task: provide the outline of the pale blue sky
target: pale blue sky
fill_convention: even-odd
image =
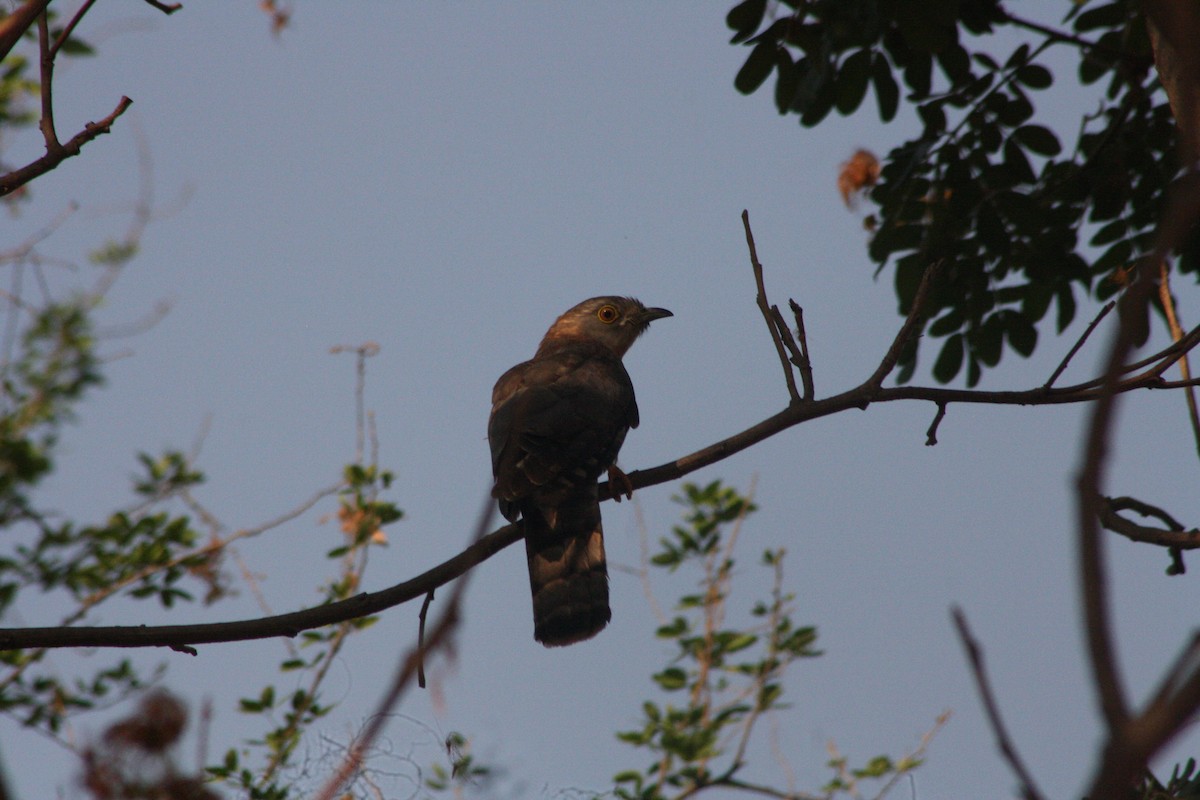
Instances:
[[[153,151],[156,200],[165,209],[101,313],[107,324],[133,321],[167,298],[172,312],[146,335],[107,343],[109,384],[84,404],[45,498],[65,514],[93,519],[126,502],[135,451],[188,446],[212,415],[199,464],[210,478],[200,495],[232,528],[259,524],[335,481],[354,451],[353,362],[328,348],[374,340],[383,350],[369,365],[367,403],[377,414],[382,463],[398,473],[395,497],[408,514],[372,560],[366,589],[382,589],[458,552],[491,479],[484,433],[492,383],[505,368],[528,357],[553,317],[585,296],[619,292],[676,312],[636,344],[626,362],[637,388],[643,426],[630,434],[620,460],[631,471],[687,454],[780,410],[788,397],[756,305],[739,215],[749,208],[772,299],[803,304],[819,395],[854,386],[875,368],[899,323],[888,272],[874,281],[859,214],[847,212],[835,190],[837,167],[860,145],[883,153],[911,130],[911,119],[880,127],[870,99],[861,114],[807,130],[776,114],[768,92],[745,99],[731,85],[746,51],[727,45],[726,4],[524,4],[304,3],[278,42],[253,2],[191,3],[170,19],[137,4],[99,3],[80,30],[101,55],[60,69],[55,98],[60,132],[106,115],[124,93],[136,102],[111,133],[34,186],[36,201],[4,226],[6,242],[22,240],[73,199],[83,207],[43,249],[72,260],[124,225],[137,189],[136,128]],[[785,546],[797,622],[817,624],[824,657],[795,665],[787,688],[793,707],[777,716],[779,743],[802,790],[825,783],[828,739],[854,760],[909,751],[944,709],[955,713],[903,795],[927,800],[1013,797],[1014,780],[996,752],[948,615],[961,604],[986,648],[995,688],[1016,742],[1049,796],[1077,796],[1092,765],[1100,731],[1077,621],[1072,485],[1084,408],[950,408],[936,448],[923,447],[932,405],[890,404],[810,422],[690,477],[755,487],[760,510],[741,535],[745,603],[765,588],[755,560],[763,548]],[[613,624],[592,642],[549,652],[533,642],[523,553],[512,547],[474,572],[454,668],[438,672],[442,703],[413,692],[389,734],[394,751],[428,765],[444,731],[464,731],[479,756],[506,767],[526,797],[609,787],[612,774],[648,761],[612,736],[635,723],[667,650],[650,635],[656,624],[636,577],[613,570]],[[1111,539],[1120,655],[1135,698],[1143,696],[1195,624],[1195,577],[1165,579],[1165,553]],[[1155,392],[1124,403],[1110,493],[1136,495],[1195,521],[1197,464],[1180,397]],[[201,647],[199,658],[144,652],[142,662],[171,664],[168,684],[194,703],[214,700],[210,753],[257,732],[235,711],[236,699],[275,679],[281,642]],[[277,612],[310,605],[338,534],[326,506],[241,550]],[[329,697],[342,703],[320,731],[343,743],[372,709],[395,661],[414,641],[417,607],[396,608],[350,645],[334,671]],[[46,797],[71,783],[74,767],[49,744],[1,722],[2,759],[20,797]],[[1042,383],[1073,340],[1045,337],[1029,362],[1008,355],[983,386],[1024,389]],[[634,507],[604,505],[610,563],[636,566],[640,552]],[[669,484],[636,496],[652,539],[677,519]],[[222,608],[182,610],[172,621],[215,621],[258,613],[246,591]],[[1088,97],[1063,89],[1051,120],[1070,133]],[[106,607],[97,618],[107,624],[154,622],[140,605]],[[753,773],[762,783],[783,781],[763,738]],[[1090,345],[1063,380],[1090,378],[1099,345]],[[5,153],[12,162],[36,156],[40,140],[32,131]],[[28,605],[23,623],[48,624],[58,610]],[[655,586],[663,603],[687,586],[678,581]],[[1186,323],[1196,292],[1179,285]],[[79,655],[62,651],[53,658],[67,670]],[[1195,736],[1174,752],[1195,752]]]

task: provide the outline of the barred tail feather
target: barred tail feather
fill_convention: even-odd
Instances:
[[[554,506],[526,504],[522,511],[533,604],[534,638],[547,647],[568,645],[591,638],[606,626],[611,616],[608,592],[608,581],[599,504],[595,483],[556,497]]]

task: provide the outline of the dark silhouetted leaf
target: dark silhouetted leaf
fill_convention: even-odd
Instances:
[[[929,95],[931,80],[932,58],[926,53],[913,54],[912,59],[906,67],[904,73],[905,81],[912,90],[915,98],[923,98]]]
[[[1006,317],[1006,332],[1008,341],[1011,347],[1022,356],[1029,357],[1036,347],[1037,339],[1037,331],[1031,321],[1025,316],[1018,314],[1011,314]]]
[[[870,76],[870,52],[866,50],[859,50],[848,57],[842,64],[836,79],[835,105],[841,115],[848,115],[854,112],[861,103],[865,94]]]
[[[1007,170],[1012,174],[1014,183],[1031,183],[1037,178],[1023,150],[1015,138],[1011,138],[1004,144],[1004,164]]]
[[[763,41],[755,46],[735,78],[735,86],[739,92],[747,95],[756,91],[771,73],[776,64],[774,43]]]
[[[933,367],[933,375],[938,382],[945,384],[953,380],[961,370],[964,352],[962,334],[954,334],[946,340]]]
[[[1114,27],[1123,21],[1125,12],[1123,4],[1114,2],[1092,8],[1080,14],[1074,21],[1074,27],[1077,32],[1085,32],[1103,28],[1109,28]]]
[[[952,84],[957,85],[964,83],[971,77],[970,70],[970,59],[965,49],[960,45],[953,45],[937,53],[937,60],[943,71]]]
[[[766,0],[744,0],[728,12],[726,19],[726,23],[729,28],[736,32],[730,43],[739,43],[751,37],[761,24],[766,8]]]
[[[1046,156],[1054,156],[1061,152],[1061,146],[1056,135],[1046,127],[1038,125],[1025,125],[1014,131],[1014,137],[1030,150],[1038,154]]]
[[[1124,237],[1128,229],[1128,224],[1124,218],[1118,218],[1100,228],[1092,238],[1090,244],[1097,247],[1114,242]]]
[[[1042,66],[1034,64],[1029,64],[1022,67],[1018,68],[1015,74],[1018,81],[1022,84],[1033,89],[1045,89],[1049,87],[1053,84],[1053,77],[1051,72],[1046,68]]]
[[[787,49],[781,47],[776,50],[777,61],[776,66],[777,75],[775,93],[775,98],[777,109],[781,115],[790,112],[796,95],[799,78],[797,67]]]
[[[899,88],[893,76],[889,62],[885,55],[881,53],[876,53],[873,60],[872,69],[872,77],[881,120],[887,123],[894,118],[898,108],[899,96]]]
[[[1002,353],[1004,330],[1000,318],[996,313],[986,319],[983,325],[969,332],[968,341],[971,345],[973,354],[987,367],[994,367],[999,363]]]

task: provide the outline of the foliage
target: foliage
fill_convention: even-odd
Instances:
[[[646,700],[642,707],[642,723],[635,729],[618,733],[619,739],[654,756],[647,768],[625,770],[615,776],[616,796],[625,800],[660,800],[689,797],[715,787],[735,788],[778,797],[800,796],[748,782],[746,752],[758,722],[773,711],[788,707],[783,701],[785,672],[796,660],[817,657],[815,626],[796,625],[791,618],[794,595],[783,590],[784,550],[765,550],[760,563],[771,574],[769,595],[750,604],[748,624],[729,624],[726,616],[733,612],[734,550],[743,520],[756,509],[749,498],[715,480],[704,487],[686,482],[674,500],[685,507],[684,524],[674,526],[650,561],[655,567],[672,571],[683,567],[699,572],[699,591],[679,598],[675,615],[656,630],[657,638],[673,644],[674,654],[665,667],[651,676],[667,699],[663,701]],[[885,755],[873,758],[862,768],[852,770],[840,755],[829,763],[836,774],[820,793],[829,798],[840,792],[859,793],[861,780],[890,779],[916,768],[921,760],[914,755],[894,761]],[[758,583],[748,576],[741,577],[749,586]]]
[[[263,687],[256,697],[241,698],[239,711],[259,717],[268,730],[261,738],[248,741],[248,748],[228,748],[221,763],[207,767],[209,774],[240,790],[250,800],[281,800],[294,795],[297,779],[292,762],[298,746],[311,725],[328,714],[333,706],[324,702],[321,687],[330,668],[350,635],[368,629],[377,619],[373,616],[350,620],[330,628],[301,633],[299,647],[289,646],[287,656],[279,665],[280,674],[292,675],[297,687],[289,693],[279,693],[273,683]],[[358,591],[371,546],[387,544],[382,527],[403,517],[402,511],[392,503],[379,498],[381,492],[390,487],[393,477],[389,471],[353,463],[345,469],[345,481],[339,491],[338,515],[346,542],[326,555],[340,565],[335,578],[325,587],[323,601],[329,603],[345,599]],[[251,752],[261,752],[264,764],[252,764]]]
[[[775,103],[781,114],[796,114],[803,126],[816,126],[832,111],[853,115],[871,93],[882,121],[895,119],[902,96],[918,117],[922,132],[888,152],[869,198],[877,206],[869,252],[879,271],[892,269],[900,314],[907,314],[927,264],[948,263],[948,279],[933,291],[926,334],[943,340],[931,371],[938,382],[950,382],[966,367],[966,383],[973,387],[1006,350],[1030,356],[1052,306],[1055,331],[1062,332],[1074,319],[1080,295],[1104,299],[1122,287],[1131,258],[1147,249],[1168,182],[1176,175],[1175,130],[1168,102],[1155,74],[1145,23],[1135,0],[1072,4],[1062,31],[1019,18],[997,0],[975,0],[896,3],[877,0],[830,2],[782,1],[776,18],[768,18],[766,0],[743,0],[726,17],[735,43],[752,48],[734,83],[743,94],[755,92],[775,73]],[[1043,62],[1050,47],[1066,48],[1075,60],[1078,82],[1092,91],[1074,143],[1046,122],[1056,103],[1035,103],[1035,95],[1054,88],[1055,76]],[[899,381],[908,381],[917,365],[916,339],[900,359]],[[1197,273],[1200,234],[1194,236],[1180,268]]]
[[[1141,800],[1194,800],[1200,797],[1200,774],[1196,770],[1197,764],[1195,759],[1188,759],[1186,763],[1174,767],[1172,774],[1165,785],[1157,780],[1155,776],[1147,771],[1137,795]]]

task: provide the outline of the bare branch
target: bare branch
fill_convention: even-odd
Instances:
[[[159,0],[145,0],[146,3],[168,15],[180,10],[183,8],[182,3],[169,3],[159,2]]]
[[[29,0],[21,6],[7,15],[0,23],[0,59],[6,57],[25,33],[45,10],[49,4],[50,0]]]
[[[789,305],[795,319],[797,327],[797,336],[799,341],[800,355],[801,360],[798,366],[801,376],[804,400],[811,400],[814,396],[814,382],[803,317],[803,309],[793,300],[789,298]]]
[[[1179,319],[1175,302],[1170,289],[1170,272],[1168,263],[1164,260],[1160,265],[1160,273],[1159,296],[1173,341],[1179,341],[1185,336]],[[1200,419],[1194,387],[1189,387],[1184,390],[1188,411],[1188,415],[1198,453],[1200,453]],[[1192,379],[1189,360],[1186,353],[1179,360],[1180,377],[1185,381]]]
[[[1153,250],[1138,262],[1130,285],[1117,303],[1121,320],[1106,360],[1104,391],[1093,409],[1081,470],[1077,481],[1081,585],[1083,594],[1084,624],[1095,684],[1109,732],[1100,763],[1086,796],[1094,800],[1126,797],[1130,785],[1145,768],[1150,758],[1175,736],[1200,708],[1200,671],[1191,657],[1165,674],[1162,686],[1144,712],[1131,718],[1117,665],[1105,575],[1104,538],[1100,536],[1099,521],[1105,502],[1102,496],[1108,445],[1123,364],[1148,325],[1148,314],[1161,264],[1184,242],[1200,210],[1200,170],[1193,169],[1169,187],[1162,217],[1156,231]]]
[[[38,16],[38,32],[40,75],[41,118],[39,126],[43,133],[47,155],[56,155],[61,148],[54,128],[52,94],[54,56],[51,52],[49,39],[47,11]]]
[[[417,650],[419,657],[417,668],[417,676],[419,688],[426,688],[426,678],[424,670],[425,636],[426,620],[429,607],[435,596],[435,590],[431,589],[426,595],[418,616],[419,623],[418,634],[418,646]]]
[[[51,59],[55,57],[61,48],[69,38],[79,23],[97,0],[85,0],[76,13],[60,33],[53,44],[50,49],[50,53]]]
[[[1098,325],[1116,305],[1116,301],[1110,301],[1103,306],[1101,310],[1088,326],[1042,387],[1048,390],[1067,367],[1071,360],[1083,345]]]
[[[938,402],[935,416],[927,430],[927,438],[925,444],[927,446],[935,446],[937,443],[937,430],[945,416],[946,412],[946,402]]]
[[[791,365],[788,360],[782,340],[766,296],[762,266],[758,259],[747,210],[742,211],[742,220],[757,290],[756,301],[766,323],[783,370],[788,391],[792,403],[797,403],[801,399],[796,386]]]
[[[48,152],[43,156],[21,168],[0,176],[0,197],[6,196],[30,181],[54,169],[65,159],[78,155],[84,145],[101,135],[108,133],[114,121],[125,112],[133,102],[127,97],[122,97],[114,111],[106,117],[97,122],[88,122],[83,130],[53,152]]]
[[[865,385],[879,388],[894,368],[905,348],[923,325],[925,308],[930,290],[935,280],[941,273],[943,266],[942,262],[937,262],[926,267],[920,282],[909,313],[878,368]]]
[[[1200,548],[1200,530],[1193,528],[1188,530],[1164,510],[1130,497],[1106,498],[1100,509],[1100,523],[1107,529],[1120,534],[1134,541],[1183,550]],[[1155,517],[1168,525],[1166,529],[1141,525],[1121,516],[1118,512],[1124,510],[1131,510],[1143,516]]]
[[[213,624],[151,626],[123,626],[68,628],[56,627],[0,630],[0,650],[19,649],[34,647],[147,647],[187,645],[269,638],[280,636],[294,637],[303,631],[373,614],[422,596],[432,589],[447,583],[521,538],[522,531],[519,525],[507,525],[475,542],[458,555],[410,580],[378,592],[360,594],[346,600],[271,617]]]
[[[957,606],[952,609],[952,617],[967,656],[985,712],[997,741],[999,749],[1020,783],[1022,796],[1027,800],[1042,800],[1044,796],[1037,787],[1035,782],[1016,750],[1001,716],[988,678],[982,650],[977,640],[973,637],[963,611]]]

